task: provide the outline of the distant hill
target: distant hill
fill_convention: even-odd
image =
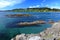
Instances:
[[[60,12],[60,9],[56,9],[54,8],[52,9],[47,7],[44,7],[40,8],[31,8],[21,9],[23,8],[19,9],[7,10],[8,11],[19,12]]]

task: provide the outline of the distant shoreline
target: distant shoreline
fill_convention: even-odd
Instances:
[[[7,11],[14,12],[60,12],[60,9],[53,8],[53,9],[47,7],[44,7],[40,8],[28,8],[22,9],[24,8],[15,9],[9,10],[5,10],[5,11],[9,12]]]

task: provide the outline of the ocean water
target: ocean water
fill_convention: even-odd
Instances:
[[[0,12],[0,40],[10,40],[10,39],[18,34],[24,33],[28,34],[33,33],[39,33],[43,31],[47,28],[51,27],[53,25],[49,24],[43,24],[30,26],[19,26],[15,24],[22,22],[27,22],[28,21],[29,22],[39,20],[43,20],[47,22],[51,19],[55,21],[59,21],[60,19],[60,12]],[[23,17],[11,18],[4,16],[8,14],[30,14],[34,16],[27,17]]]

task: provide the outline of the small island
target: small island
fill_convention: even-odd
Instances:
[[[52,24],[56,23],[52,20],[49,20],[49,22],[47,22],[43,20],[36,20],[38,21],[28,22],[21,22],[16,25],[23,26],[27,26],[34,25],[45,24]]]
[[[10,14],[5,16],[10,17],[22,17],[25,16],[23,17],[33,16],[29,14]]]
[[[36,25],[41,24],[45,24],[46,22],[42,20],[37,20],[39,21],[27,22],[22,22],[17,24],[17,25],[24,26]]]

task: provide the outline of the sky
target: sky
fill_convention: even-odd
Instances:
[[[60,0],[0,0],[0,10],[10,10],[14,9],[18,8],[16,9],[21,8],[38,8],[43,7],[56,8],[60,8]]]

